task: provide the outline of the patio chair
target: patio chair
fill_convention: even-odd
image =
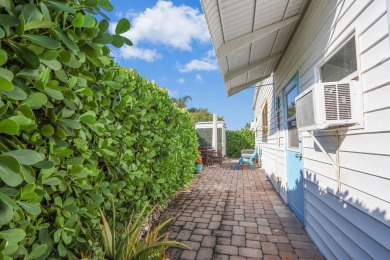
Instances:
[[[212,165],[212,160],[211,156],[210,151],[207,147],[198,147],[198,149],[201,153],[202,159],[203,164],[206,166]]]
[[[213,152],[211,157],[212,159],[213,165],[216,161],[217,162],[221,163],[219,164],[222,165],[223,159],[222,152],[222,148],[218,149],[218,151],[215,151]]]
[[[259,146],[256,146],[255,151],[251,154],[241,154],[241,156],[239,160],[237,165],[237,169],[240,169],[241,164],[246,164],[250,165],[251,169],[254,170],[253,160],[255,160],[257,156],[259,148]]]

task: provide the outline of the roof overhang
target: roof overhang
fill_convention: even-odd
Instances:
[[[269,77],[274,71],[299,20],[302,14],[308,0],[201,0],[202,7],[205,15],[224,82],[226,91],[228,96],[235,94]]]

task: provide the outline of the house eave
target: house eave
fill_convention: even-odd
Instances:
[[[204,12],[216,54],[223,79],[227,95],[231,96],[252,86],[268,77],[274,72],[276,67],[279,63],[283,53],[292,34],[304,12],[307,0],[287,1],[269,1],[266,5],[258,3],[258,0],[247,0],[237,1],[229,0],[225,1],[211,0],[201,0],[202,7]]]

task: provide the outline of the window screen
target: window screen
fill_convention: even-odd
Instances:
[[[297,128],[296,119],[294,119],[288,122],[288,148],[291,149],[299,149],[299,133]]]
[[[295,86],[287,93],[286,97],[287,105],[287,118],[288,124],[287,122],[288,136],[288,149],[298,149],[299,147],[299,135],[297,127],[296,118],[296,109],[295,98],[297,97],[298,93],[298,88],[299,87]]]
[[[321,77],[322,82],[332,82],[339,81],[351,74],[357,70],[356,49],[355,38],[353,37],[336,53],[323,65],[320,67],[320,71]]]
[[[296,85],[287,95],[287,119],[292,118],[290,117],[295,117],[296,113],[295,98],[296,98],[298,94]]]

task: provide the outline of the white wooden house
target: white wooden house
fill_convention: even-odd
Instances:
[[[256,142],[262,149],[262,167],[283,199],[291,208],[323,255],[328,259],[390,259],[390,36],[390,0],[220,0],[201,0],[227,93],[230,96],[256,84],[253,101]],[[327,115],[336,107],[336,115],[342,119],[336,123]],[[302,102],[303,98],[313,94],[310,89],[315,83],[316,98]],[[305,127],[305,119],[317,121],[316,126]],[[320,122],[320,113],[326,114],[326,120]],[[346,118],[341,118],[343,112],[347,103]]]

